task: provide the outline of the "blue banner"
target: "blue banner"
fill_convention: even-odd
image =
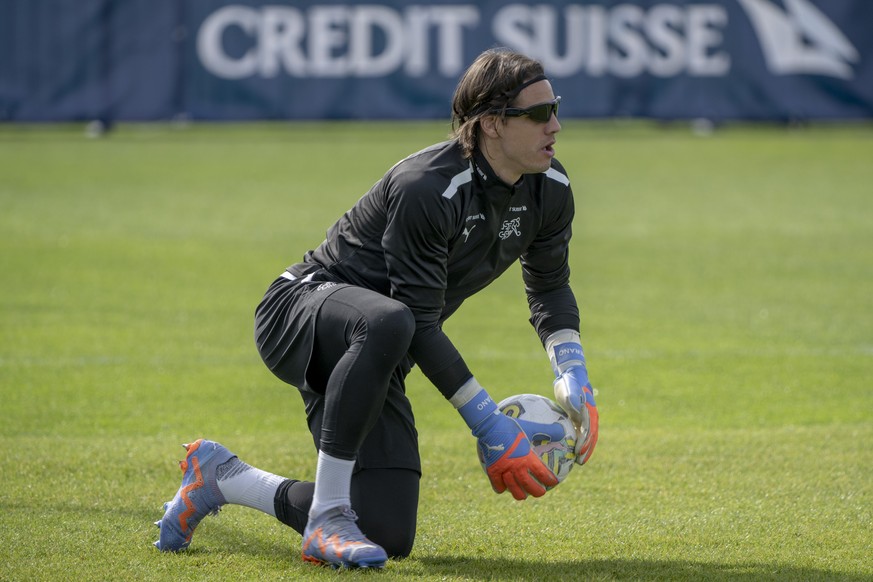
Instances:
[[[389,0],[363,2],[211,0],[0,0],[0,120],[23,121],[106,120],[163,120],[182,117],[198,120],[448,118],[452,91],[462,71],[482,50],[495,46],[509,46],[543,61],[556,93],[563,96],[561,112],[564,118],[642,117],[662,119],[760,120],[861,119],[873,117],[873,2],[862,0],[609,1],[572,3],[556,0],[532,3],[480,2],[411,3]]]

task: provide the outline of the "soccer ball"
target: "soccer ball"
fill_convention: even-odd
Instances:
[[[517,420],[531,442],[533,451],[556,476],[559,483],[565,479],[575,464],[575,456],[574,451],[577,437],[575,428],[567,415],[559,405],[547,397],[534,394],[520,394],[503,399],[498,405],[498,409],[504,414]]]

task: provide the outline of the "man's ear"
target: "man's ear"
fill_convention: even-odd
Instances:
[[[485,115],[479,119],[480,129],[488,138],[498,138],[500,135],[500,127],[501,123],[499,115]]]

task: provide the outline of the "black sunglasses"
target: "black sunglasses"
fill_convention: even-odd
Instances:
[[[539,104],[526,108],[506,108],[502,113],[507,117],[518,117],[527,116],[532,120],[539,123],[548,123],[553,115],[557,116],[561,97],[559,96],[552,101]]]

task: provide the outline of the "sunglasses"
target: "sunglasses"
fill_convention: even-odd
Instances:
[[[548,123],[553,115],[557,116],[561,97],[559,96],[552,101],[539,104],[526,108],[507,108],[502,113],[507,117],[518,117],[527,116],[533,121],[540,123]]]

